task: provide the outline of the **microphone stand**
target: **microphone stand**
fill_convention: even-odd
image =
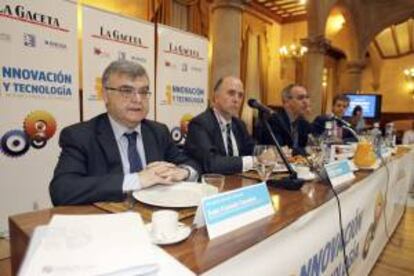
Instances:
[[[274,143],[278,152],[281,157],[284,164],[288,170],[289,176],[281,179],[271,179],[266,181],[266,184],[273,187],[285,189],[290,190],[297,190],[301,188],[304,184],[304,180],[297,177],[297,173],[293,169],[282,150],[280,145],[277,140],[272,129],[271,129],[270,125],[267,120],[267,116],[263,116],[262,121],[271,136],[272,140]]]
[[[357,134],[354,129],[353,129],[350,127],[343,125],[342,128],[347,130],[353,135],[357,142],[361,141],[360,140]]]

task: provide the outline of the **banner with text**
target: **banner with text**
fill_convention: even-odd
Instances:
[[[0,0],[0,46],[1,60],[0,97],[0,173],[1,177],[0,192],[0,230],[7,229],[7,216],[40,208],[46,208],[50,206],[48,187],[60,150],[58,146],[59,130],[68,125],[79,121],[78,73],[77,24],[76,3],[62,0],[58,1],[39,0],[35,1],[12,1]]]
[[[83,38],[82,42],[83,72],[82,76],[83,82],[83,119],[87,120],[101,113],[106,111],[104,103],[102,99],[102,74],[104,70],[112,61],[121,60],[129,60],[139,63],[146,69],[150,83],[150,91],[154,92],[154,29],[154,25],[151,23],[134,19],[111,13],[87,6],[83,6]],[[147,118],[154,119],[154,94],[150,99],[150,110]]]
[[[341,234],[339,224],[337,204],[335,198],[301,217],[292,224],[234,258],[214,268],[210,272],[214,275],[225,275],[231,271],[240,275],[298,275],[302,276],[325,275],[341,276],[346,274],[343,255]],[[367,275],[375,263],[403,214],[408,194],[408,189],[413,180],[413,174],[412,169],[402,164],[412,164],[414,160],[414,153],[410,153],[387,164],[387,168],[382,167],[370,175],[339,194],[342,209],[343,231],[348,266],[350,275]],[[307,191],[309,201],[315,200],[315,192],[312,188]],[[252,261],[256,266],[251,266]]]
[[[188,123],[194,116],[204,111],[207,106],[208,88],[208,40],[202,37],[166,26],[158,25],[157,79],[156,116],[157,121],[167,124],[171,132],[173,140],[177,143],[182,143],[185,139]]]

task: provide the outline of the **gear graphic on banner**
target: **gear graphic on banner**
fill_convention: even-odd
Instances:
[[[0,152],[9,157],[19,157],[25,154],[29,150],[31,146],[36,149],[40,149],[46,146],[48,140],[55,134],[57,127],[56,121],[52,115],[48,112],[40,110],[36,110],[28,114],[24,120],[23,125],[23,130],[16,129],[7,131],[0,139]]]
[[[25,119],[23,125],[24,130],[30,138],[32,140],[39,142],[46,141],[52,137],[56,131],[56,122],[52,115],[45,111],[32,111]]]
[[[12,157],[18,157],[23,155],[28,151],[30,147],[30,143],[28,135],[23,131],[21,130],[11,130],[7,132],[6,132],[0,140],[1,152],[7,156]]]

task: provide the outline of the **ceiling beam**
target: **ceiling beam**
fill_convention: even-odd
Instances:
[[[392,25],[390,29],[391,29],[392,39],[394,43],[395,48],[397,53],[397,56],[401,55],[400,47],[398,41],[397,35],[396,33],[396,29],[395,25]]]
[[[286,9],[286,11],[291,12],[300,11],[304,11],[306,10],[302,7],[294,7]]]
[[[378,52],[381,58],[384,59],[385,57],[381,48],[376,38],[373,40],[374,45]]]
[[[297,22],[306,21],[307,19],[307,15],[306,13],[302,13],[304,14],[295,15],[285,18],[283,18],[282,22],[283,24],[288,23],[293,23]]]
[[[408,33],[409,43],[410,52],[413,52],[414,50],[414,32],[413,19],[409,19],[407,22]]]
[[[263,14],[268,17],[279,23],[282,23],[282,18],[277,14],[262,6],[262,5],[252,1],[247,4],[250,7],[254,10],[258,12]]]
[[[300,5],[299,5],[296,3],[287,3],[285,4],[280,4],[276,5],[279,6],[283,9],[293,8],[295,7],[299,7],[304,8],[304,6]]]
[[[280,5],[280,4],[291,3],[299,3],[299,0],[273,0],[274,2]]]

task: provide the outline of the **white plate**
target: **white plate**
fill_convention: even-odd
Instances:
[[[218,189],[211,185],[194,182],[182,182],[172,185],[157,185],[149,188],[134,192],[133,195],[135,199],[143,203],[163,207],[174,208],[193,207],[198,206],[200,202],[203,197],[212,195],[217,193]]]
[[[298,178],[300,178],[306,181],[314,180],[316,178],[316,174],[312,172],[308,172],[310,173],[302,174],[298,174]]]
[[[191,234],[191,228],[183,223],[179,222],[178,224],[178,228],[176,233],[170,237],[161,239],[154,236],[153,235],[152,228],[152,224],[150,223],[145,225],[149,234],[152,243],[160,245],[165,245],[177,243],[184,240],[185,239]]]
[[[283,164],[282,163],[278,163],[274,169],[273,170],[274,173],[281,173],[288,172],[288,171],[287,167]]]

